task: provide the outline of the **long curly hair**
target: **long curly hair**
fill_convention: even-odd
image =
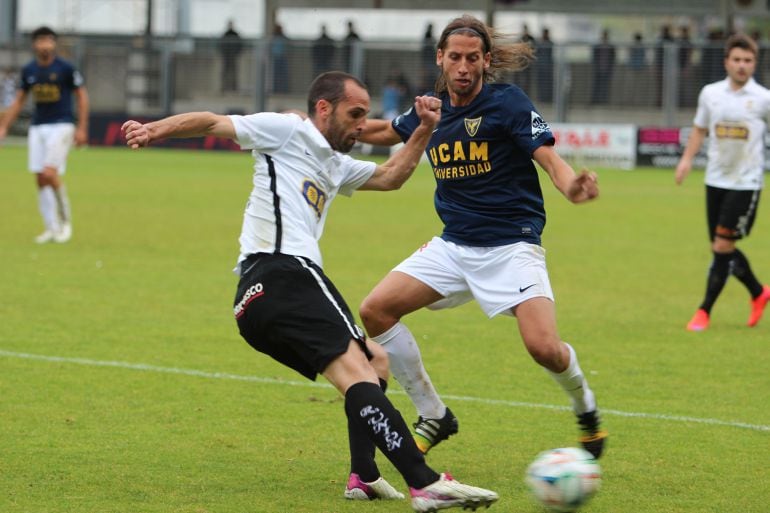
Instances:
[[[493,82],[497,80],[501,71],[517,71],[526,68],[534,59],[534,48],[527,42],[505,43],[504,39],[509,39],[508,35],[498,32],[494,28],[486,26],[482,21],[470,15],[466,14],[449,22],[442,32],[437,44],[437,50],[445,50],[448,43],[448,39],[451,35],[460,34],[481,38],[483,45],[484,53],[490,52],[491,60],[489,68],[484,70],[483,77],[484,82]],[[435,88],[436,93],[447,91],[447,84],[442,70],[436,81]]]

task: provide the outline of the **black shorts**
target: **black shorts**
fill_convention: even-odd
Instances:
[[[713,241],[716,236],[727,239],[738,240],[749,235],[755,219],[761,191],[757,190],[731,190],[714,187],[706,185],[706,200],[709,237]]]
[[[366,348],[364,332],[356,325],[350,310],[336,288],[319,267],[307,258],[280,254],[260,254],[251,256],[241,264],[243,270],[234,303],[234,313],[241,335],[252,347],[313,380],[333,359],[347,351],[351,340],[357,340],[370,360],[371,355]]]

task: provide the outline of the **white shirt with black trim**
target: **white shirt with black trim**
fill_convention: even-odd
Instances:
[[[325,138],[310,120],[305,120],[294,114],[259,113],[245,116],[229,115],[234,125],[238,144],[244,149],[251,149],[255,161],[253,180],[254,186],[245,209],[241,234],[239,239],[240,249],[237,272],[244,258],[253,253],[280,253],[306,257],[322,267],[322,258],[318,242],[322,234],[329,206],[338,193],[349,196],[372,176],[376,167],[376,163],[357,160],[332,149]]]
[[[737,90],[731,89],[729,79],[724,80],[704,86],[699,96],[697,111],[694,120],[695,126],[709,130],[709,140],[707,153],[708,159],[704,183],[711,186],[735,190],[758,190],[763,188],[764,180],[764,139],[770,119],[770,91],[751,79],[741,88]]]

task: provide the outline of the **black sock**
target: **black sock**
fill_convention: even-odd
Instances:
[[[731,269],[733,275],[740,281],[741,281],[751,294],[752,299],[757,298],[763,292],[763,287],[752,272],[751,267],[745,255],[740,250],[736,249],[732,254]]]
[[[708,275],[706,293],[703,302],[699,307],[709,313],[722,290],[729,276],[730,268],[730,261],[732,260],[734,253],[719,253],[713,252],[713,260]]]
[[[351,461],[351,467],[350,472],[358,474],[361,480],[365,482],[372,482],[379,478],[381,475],[375,461],[375,451],[376,447],[373,441],[369,437],[366,430],[362,429],[360,423],[353,421],[348,415],[348,426],[349,446]],[[384,393],[387,388],[387,381],[380,378],[380,387]]]
[[[423,455],[418,449],[406,424],[401,415],[387,398],[381,388],[373,383],[359,382],[350,387],[345,395],[345,410],[350,422],[358,425],[397,469],[411,488],[422,488],[438,480],[440,476],[426,464]]]

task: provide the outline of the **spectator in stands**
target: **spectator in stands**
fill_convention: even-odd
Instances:
[[[591,104],[605,104],[609,102],[610,90],[614,71],[616,50],[609,40],[609,30],[604,29],[599,43],[595,45],[592,50],[593,62],[593,76]]]
[[[702,71],[702,83],[712,83],[724,77],[723,56],[723,47],[724,31],[720,28],[714,28],[709,31],[706,44],[703,49],[701,63]]]
[[[288,51],[288,38],[285,36],[281,25],[276,23],[274,27],[270,45],[270,50],[272,63],[273,83],[272,93],[286,93],[289,88]]]
[[[652,103],[649,85],[649,77],[646,50],[641,33],[638,32],[633,35],[633,42],[629,49],[629,55],[628,62],[629,72],[626,87],[623,88],[625,101],[630,104],[637,105],[649,105]]]
[[[336,48],[334,40],[327,34],[327,28],[325,24],[321,26],[321,35],[314,42],[312,52],[314,71],[316,75],[333,69],[333,64]]]
[[[543,28],[541,38],[536,44],[536,55],[537,59],[535,63],[537,78],[537,82],[538,100],[545,102],[554,102],[554,90],[553,86],[554,74],[553,43],[550,37],[550,32],[548,28]]]
[[[14,101],[16,96],[17,78],[12,67],[4,68],[2,80],[0,82],[0,112],[4,112]]]
[[[420,83],[422,92],[433,90],[437,76],[438,68],[436,62],[436,41],[433,35],[433,23],[428,23],[422,40],[421,53],[421,81]]]
[[[680,75],[679,80],[679,106],[694,106],[696,99],[695,94],[696,88],[692,66],[692,61],[693,45],[690,36],[690,31],[688,25],[682,25],[680,28],[680,34],[677,41],[678,47],[678,67]]]
[[[629,52],[629,65],[632,71],[638,71],[643,70],[647,67],[646,56],[646,49],[643,43],[643,37],[641,33],[638,32],[634,34],[634,40]]]
[[[405,110],[405,100],[409,97],[410,91],[409,83],[402,71],[394,66],[387,77],[382,92],[382,97],[383,119],[392,120]]]
[[[665,47],[674,42],[674,38],[671,32],[671,28],[668,24],[661,27],[661,32],[655,52],[654,67],[654,74],[656,81],[656,97],[657,105],[662,105],[663,95],[663,82],[664,78],[663,74],[665,54]]]
[[[238,73],[237,61],[243,47],[241,37],[234,27],[234,23],[231,19],[228,23],[226,31],[222,36],[219,43],[219,47],[222,59],[222,77],[221,86],[222,92],[236,92],[238,89],[237,77]]]
[[[516,72],[514,76],[514,82],[529,95],[532,95],[532,71],[530,66],[528,66]],[[519,40],[520,42],[529,44],[534,49],[536,46],[535,38],[531,35],[527,24],[522,24],[522,33]]]
[[[347,23],[347,27],[348,31],[343,41],[344,42],[343,53],[343,64],[345,67],[347,72],[355,75],[362,70],[354,69],[357,65],[356,58],[357,49],[360,45],[361,39],[355,29],[352,21],[348,20]]]

